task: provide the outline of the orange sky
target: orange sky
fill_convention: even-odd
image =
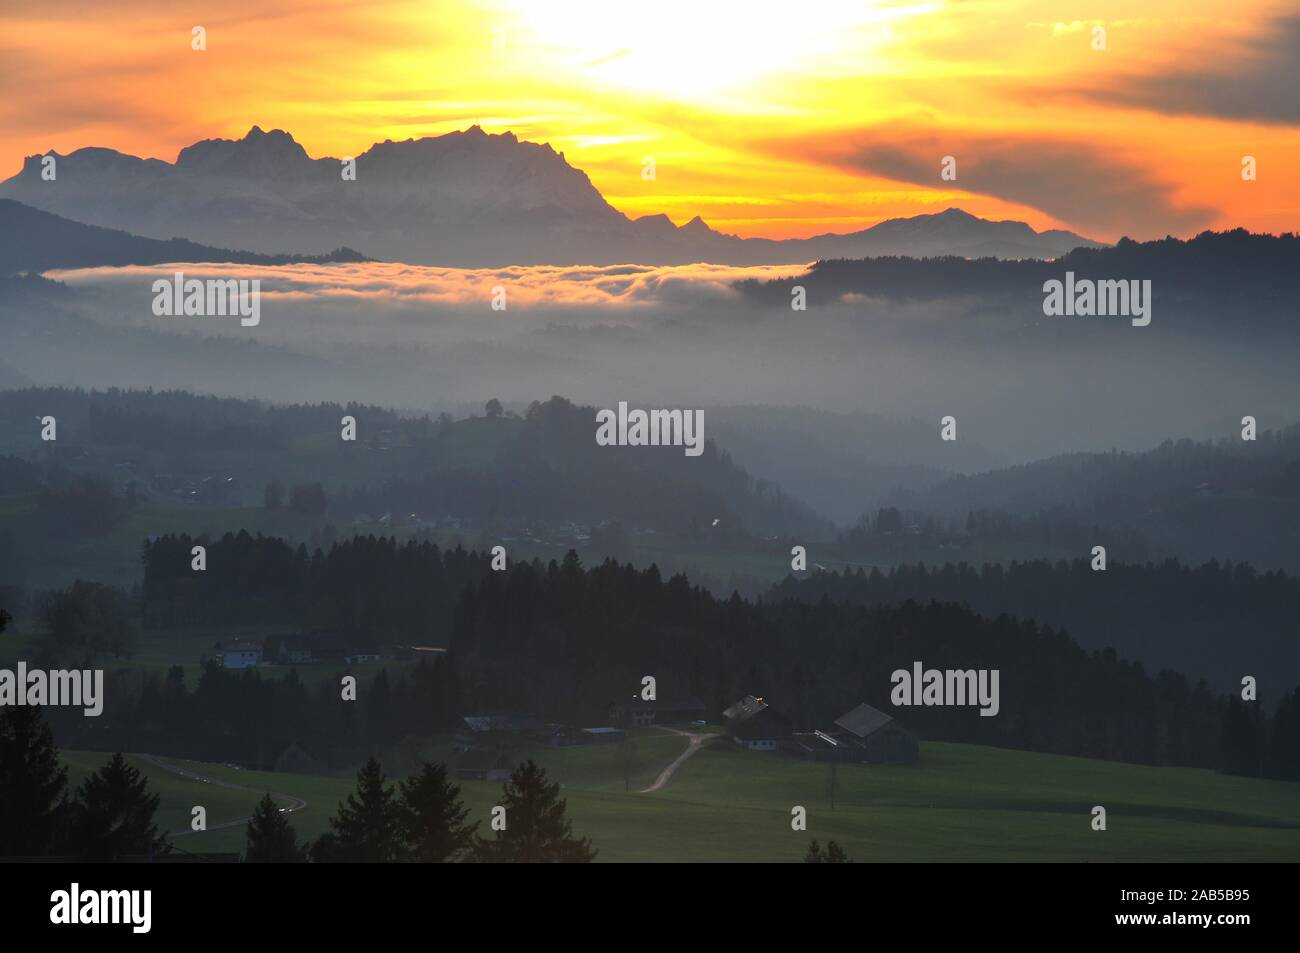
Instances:
[[[205,0],[47,0],[0,14],[0,171],[12,175],[27,154],[97,145],[172,161],[180,148],[200,138],[242,136],[252,124],[289,130],[313,155],[356,155],[375,141],[437,134],[472,125],[551,144],[585,172],[611,203],[631,216],[664,212],[680,224],[697,213],[723,232],[781,237],[854,230],[887,218],[959,205],[977,215],[1020,218],[1037,227],[1066,227],[1099,239],[1145,238],[1239,225],[1262,231],[1296,230],[1300,215],[1300,15],[1278,2],[986,0],[656,0],[647,4],[584,0]],[[1258,181],[1241,181],[1243,155],[1258,159]],[[944,155],[957,159],[957,181],[939,179]],[[191,50],[191,29],[206,28],[207,51]],[[1106,50],[1093,50],[1093,25],[1105,26]],[[655,180],[641,177],[645,157],[655,159]]]

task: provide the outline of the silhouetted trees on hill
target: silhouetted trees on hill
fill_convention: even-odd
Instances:
[[[804,274],[765,281],[747,279],[737,283],[737,289],[755,301],[788,308],[793,285],[805,286],[809,305],[829,302],[848,294],[927,300],[961,296],[980,296],[994,303],[1041,312],[1043,282],[1072,270],[1079,279],[1150,279],[1165,302],[1179,299],[1202,306],[1210,305],[1220,334],[1225,322],[1241,333],[1253,333],[1267,327],[1290,332],[1293,310],[1287,306],[1300,290],[1300,238],[1290,232],[1277,236],[1248,233],[1244,228],[1221,232],[1206,231],[1189,240],[1169,238],[1141,243],[1123,237],[1113,248],[1076,248],[1055,261],[944,257],[928,258],[886,257],[816,261]]]
[[[1001,612],[984,616],[956,602],[966,588],[1012,591],[1061,586],[1049,599],[1098,580],[1080,568],[991,570],[986,581],[953,566],[938,573],[950,593],[935,601],[928,570],[902,571],[893,576],[829,575],[758,602],[716,598],[680,575],[664,580],[655,566],[643,570],[609,561],[587,570],[572,551],[561,561],[519,563],[496,573],[476,554],[365,537],[309,557],[272,541],[232,537],[227,545],[248,547],[247,558],[206,576],[181,570],[195,620],[211,621],[207,613],[250,621],[288,612],[316,613],[381,645],[394,636],[426,635],[451,650],[437,661],[374,677],[360,705],[339,705],[337,680],[309,690],[293,674],[276,680],[208,665],[192,692],[179,671],[114,685],[105,713],[83,743],[160,750],[266,766],[293,742],[327,763],[343,763],[405,735],[445,730],[470,710],[528,712],[569,724],[600,723],[611,701],[637,689],[648,672],[664,696],[698,696],[715,712],[747,694],[761,695],[801,727],[823,726],[863,701],[892,713],[921,737],[1151,764],[1221,767],[1290,776],[1296,771],[1292,696],[1273,719],[1255,713],[1257,729],[1248,743],[1227,698],[1167,667],[1153,675],[1109,648],[1088,651],[1058,629]],[[1000,706],[996,717],[982,717],[974,706],[892,706],[892,673],[917,662],[934,669],[996,669],[1000,674]],[[1167,568],[1149,570],[1151,584],[1182,586],[1194,606],[1193,587],[1229,603],[1224,588],[1251,587],[1261,606],[1289,604],[1288,580],[1209,568],[1199,575]],[[187,541],[173,538],[149,552],[144,613],[177,603],[175,559],[165,575],[153,575],[152,560],[173,546],[188,559]],[[62,731],[86,732],[85,719],[69,719]],[[1131,580],[1118,572],[1110,584],[1122,589]],[[1172,595],[1153,605],[1178,605]],[[908,598],[910,584],[925,602]]]
[[[0,708],[0,857],[68,856],[88,861],[114,861],[130,855],[147,856],[168,846],[153,822],[160,798],[149,790],[147,780],[118,753],[91,775],[70,795],[67,789],[67,774],[39,706]]]
[[[885,571],[861,569],[815,573],[799,581],[791,577],[769,590],[769,600],[793,598],[814,603],[824,598],[865,606],[895,604],[908,600],[964,603],[987,617],[1005,613],[1066,629],[1071,637],[1090,650],[1111,647],[1153,669],[1172,667],[1196,680],[1204,677],[1216,689],[1239,687],[1242,676],[1263,677],[1270,703],[1300,680],[1300,644],[1294,637],[1296,607],[1300,605],[1300,580],[1281,572],[1258,572],[1249,565],[1212,562],[1192,567],[1175,560],[1141,564],[1111,561],[1104,572],[1092,571],[1090,557],[1067,562],[1039,560],[975,566],[963,563],[901,565]]]

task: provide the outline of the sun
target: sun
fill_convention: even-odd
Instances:
[[[655,0],[649,3],[610,3],[606,0],[500,0],[494,10],[515,56],[534,56],[549,70],[563,68],[589,83],[635,93],[684,100],[697,100],[752,91],[754,86],[784,75],[810,75],[841,62],[861,71],[863,60],[888,42],[890,21],[930,9],[936,5],[884,6],[858,0],[809,0],[794,5],[787,0]]]

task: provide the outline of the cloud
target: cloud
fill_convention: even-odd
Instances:
[[[945,131],[926,124],[904,124],[834,132],[810,141],[778,144],[783,151],[803,149],[810,158],[841,168],[936,189],[944,188],[991,196],[1037,209],[1078,229],[1139,236],[1187,233],[1207,224],[1217,214],[1213,208],[1178,204],[1173,187],[1155,178],[1143,164],[1117,155],[1114,149],[1087,141],[986,134],[959,130]],[[948,155],[957,160],[957,179],[951,182],[940,179],[941,160]]]
[[[516,306],[530,310],[646,308],[680,305],[684,307],[742,300],[732,284],[746,278],[764,280],[789,273],[790,266],[739,267],[705,264],[678,266],[615,265],[607,266],[519,266],[485,269],[465,269],[376,262],[361,264],[258,266],[230,263],[175,264],[49,271],[48,276],[78,288],[134,290],[140,295],[141,313],[149,313],[152,281],[183,271],[186,278],[259,279],[265,308],[277,301],[353,305],[360,300],[371,306],[447,307],[467,311],[488,310],[495,286],[506,289],[507,310]]]
[[[1174,67],[1151,73],[1118,75],[1092,86],[1069,89],[1066,93],[1105,103],[1150,109],[1167,114],[1180,114],[1289,125],[1300,123],[1300,15],[1274,21],[1265,32],[1230,50],[1220,50],[1199,59],[1215,65],[1196,68]]]

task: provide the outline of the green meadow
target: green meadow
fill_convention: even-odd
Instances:
[[[1300,861],[1300,788],[1293,784],[1233,777],[1199,769],[1155,768],[966,745],[923,743],[921,763],[905,767],[841,765],[835,770],[833,808],[829,767],[774,754],[740,751],[722,737],[686,760],[665,787],[652,794],[639,793],[686,747],[685,738],[649,730],[637,738],[637,757],[629,788],[618,746],[521,749],[518,758],[533,757],[561,784],[575,832],[592,838],[602,861],[799,861],[810,839],[837,840],[856,861]],[[234,767],[168,760],[211,781],[206,783],[177,777],[135,757],[161,798],[160,825],[169,830],[188,829],[191,806],[204,804],[210,826],[249,814],[264,789],[306,800],[308,806],[291,817],[300,835],[311,839],[327,829],[327,819],[354,785],[351,774],[332,777],[248,771]],[[243,846],[243,827],[174,838],[184,850],[239,851]],[[462,795],[476,818],[484,819],[499,799],[500,783],[462,782]],[[107,758],[98,753],[70,752],[64,754],[73,783]],[[807,831],[791,830],[791,810],[798,805],[807,810]],[[1107,830],[1092,831],[1092,807],[1106,807]],[[413,762],[409,752],[383,759],[386,767]],[[212,782],[223,782],[253,789],[244,793]]]

